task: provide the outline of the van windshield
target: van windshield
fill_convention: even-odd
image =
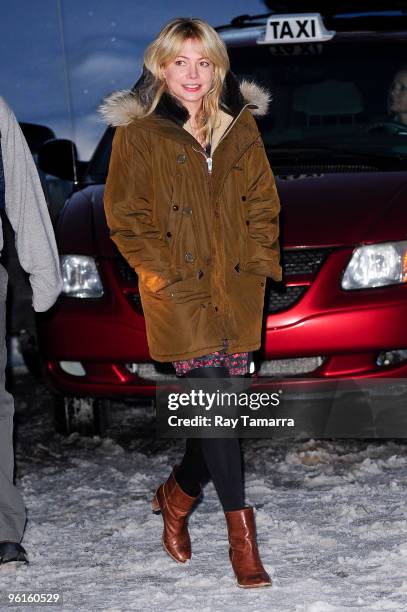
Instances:
[[[254,46],[236,47],[229,49],[232,70],[238,77],[254,81],[270,90],[272,97],[269,114],[258,122],[265,142],[270,149],[334,148],[353,151],[365,151],[372,154],[407,156],[407,41],[390,41],[378,39],[374,42],[330,42],[306,45]]]
[[[297,158],[303,160],[308,156],[319,162],[329,159],[329,163],[342,159],[344,155],[358,156],[361,160],[385,160],[385,168],[398,169],[407,156],[407,39],[390,41],[379,36],[373,41],[332,41],[303,45],[288,45],[272,46],[264,45],[233,47],[228,49],[232,70],[239,78],[253,81],[270,90],[272,98],[268,115],[258,121],[268,153],[278,160],[281,155],[293,162]],[[92,182],[102,183],[106,180],[114,130],[109,128],[102,139],[89,165],[87,177]]]

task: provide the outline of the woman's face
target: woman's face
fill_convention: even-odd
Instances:
[[[407,70],[402,70],[397,73],[394,77],[393,82],[390,87],[389,94],[389,111],[396,113],[407,113]]]
[[[199,42],[195,39],[187,39],[181,48],[178,56],[163,69],[163,74],[165,78],[169,92],[180,100],[188,108],[191,104],[195,105],[200,102],[205,94],[211,89],[214,72],[213,64],[204,55]]]

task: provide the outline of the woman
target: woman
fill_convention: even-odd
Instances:
[[[166,25],[145,52],[143,74],[132,90],[112,94],[100,110],[116,129],[105,195],[105,211],[112,238],[125,258],[137,272],[151,358],[161,362],[172,362],[178,376],[195,377],[243,376],[247,372],[249,351],[259,349],[266,276],[281,281],[281,268],[279,264],[278,224],[279,202],[273,177],[253,114],[265,114],[269,95],[253,83],[238,82],[230,70],[226,47],[216,32],[203,20],[178,18]],[[212,478],[224,510],[228,529],[231,562],[240,587],[268,586],[272,582],[263,567],[257,549],[253,508],[245,506],[239,439],[188,439],[183,460],[157,490],[152,506],[154,511],[161,511],[164,523],[163,546],[175,561],[184,562],[192,556],[186,519],[201,491],[201,483],[208,475]]]

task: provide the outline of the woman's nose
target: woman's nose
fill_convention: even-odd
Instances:
[[[197,68],[195,64],[191,64],[189,65],[188,76],[191,78],[195,78],[199,75],[198,74]]]

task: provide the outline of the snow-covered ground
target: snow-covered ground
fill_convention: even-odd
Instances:
[[[152,493],[182,454],[183,441],[154,439],[154,415],[151,408],[116,404],[109,438],[61,437],[53,432],[50,414],[50,393],[27,375],[17,375],[17,457],[19,482],[30,514],[24,540],[31,562],[29,566],[1,566],[0,573],[1,610],[9,609],[4,600],[6,591],[63,592],[63,610],[199,610],[203,612],[226,610],[325,612],[357,610],[407,610],[407,511],[406,502],[407,446],[402,440],[328,441],[244,440],[247,502],[255,506],[261,556],[275,584],[270,588],[247,590],[237,588],[229,561],[224,518],[212,483],[206,486],[203,499],[189,519],[193,556],[186,565],[178,565],[163,551],[160,542],[163,519],[149,510]],[[35,608],[13,606],[14,610]]]

